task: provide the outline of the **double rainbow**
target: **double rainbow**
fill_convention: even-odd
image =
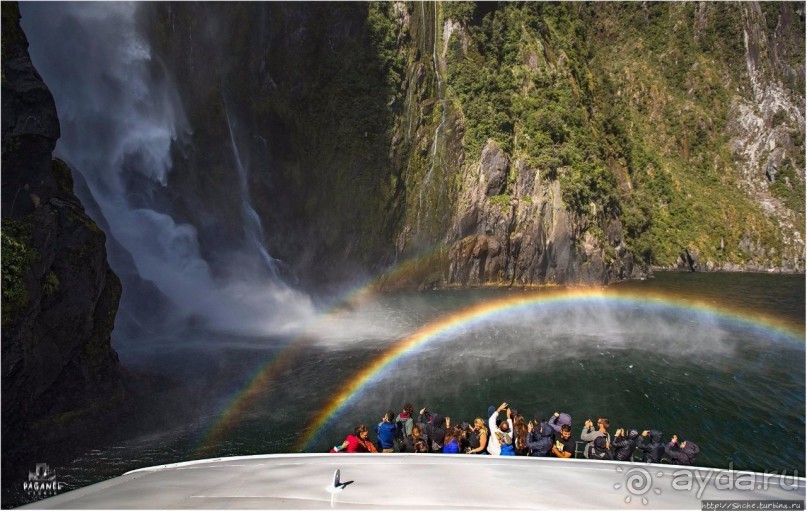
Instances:
[[[605,304],[618,307],[643,307],[661,311],[666,310],[716,318],[731,322],[764,329],[797,340],[804,340],[804,325],[793,325],[774,317],[742,311],[663,294],[621,292],[617,289],[544,289],[537,292],[513,292],[514,296],[483,303],[451,313],[424,326],[402,339],[370,362],[343,385],[314,417],[306,429],[306,433],[297,444],[296,450],[305,451],[328,423],[360,395],[364,389],[381,378],[392,365],[429,344],[450,338],[461,329],[501,318],[509,314],[555,306],[573,306],[589,304]],[[295,340],[260,367],[243,389],[233,395],[223,411],[204,436],[197,450],[199,456],[206,454],[246,412],[258,398],[271,387],[311,342],[306,335]],[[371,286],[365,286],[349,294],[359,302]],[[322,317],[329,317],[335,311],[328,311]]]
[[[571,291],[544,291],[540,293],[523,294],[477,305],[448,315],[419,329],[370,362],[367,366],[352,377],[316,415],[295,449],[305,451],[330,421],[361,394],[368,385],[380,378],[383,373],[397,361],[417,351],[428,344],[450,337],[460,329],[479,324],[507,314],[554,305],[576,305],[588,302],[631,307],[640,306],[658,310],[675,310],[692,314],[705,314],[729,321],[774,331],[796,340],[804,338],[804,328],[790,325],[778,319],[763,315],[755,315],[718,307],[712,304],[680,299],[659,294],[637,294],[597,289],[582,289]]]

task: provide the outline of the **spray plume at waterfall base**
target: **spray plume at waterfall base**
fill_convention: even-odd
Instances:
[[[803,465],[804,357],[801,279],[797,277],[754,275],[698,275],[660,274],[652,281],[624,284],[612,290],[459,290],[367,296],[352,307],[331,310],[287,336],[247,336],[199,331],[179,339],[155,339],[152,345],[120,352],[123,362],[134,368],[149,368],[185,382],[179,395],[199,405],[191,411],[177,405],[173,425],[89,452],[62,468],[62,473],[83,485],[134,468],[208,457],[304,451],[323,453],[342,440],[358,423],[374,426],[387,409],[398,410],[406,401],[462,421],[484,416],[489,405],[506,400],[524,413],[566,411],[572,415],[576,429],[586,418],[607,415],[616,427],[656,428],[701,442],[700,465],[719,467],[731,461],[736,469],[793,470]],[[776,449],[780,438],[791,438],[794,449]],[[748,441],[748,431],[756,431],[752,449],[737,448]],[[687,301],[687,292],[699,295],[700,301]]]
[[[215,246],[200,243],[199,227],[184,221],[172,211],[170,194],[166,187],[172,171],[172,153],[186,150],[191,130],[176,89],[135,24],[138,13],[136,4],[99,4],[90,9],[81,4],[24,4],[22,25],[31,37],[30,54],[54,94],[63,132],[55,152],[86,180],[89,195],[81,198],[86,203],[97,203],[101,221],[109,227],[111,263],[124,280],[123,314],[137,317],[151,335],[148,323],[154,319],[137,313],[151,298],[132,295],[142,281],[151,282],[175,306],[174,317],[185,317],[213,328],[250,333],[278,332],[311,315],[314,311],[308,297],[286,286],[277,261],[266,250],[262,224],[250,203],[248,179],[250,161],[243,154],[236,116],[225,106],[223,133],[227,133],[231,157],[225,164],[231,168],[241,196],[243,235],[233,234],[222,228],[216,229],[226,236]],[[71,58],[86,48],[98,48],[88,58],[77,60]],[[108,37],[103,47],[94,44],[101,33]]]
[[[142,413],[117,428],[113,437],[78,455],[69,451],[57,461],[60,476],[74,488],[141,467],[218,456],[328,450],[361,422],[372,428],[384,412],[410,402],[459,420],[484,416],[488,406],[507,400],[528,416],[534,410],[571,412],[577,428],[585,418],[607,415],[617,427],[657,428],[697,440],[704,450],[698,462],[720,468],[730,461],[737,469],[801,469],[804,465],[804,277],[771,275],[659,275],[652,281],[623,284],[626,293],[556,289],[535,291],[491,289],[373,295],[362,283],[354,301],[323,294],[322,302],[342,305],[320,312],[311,297],[296,289],[287,266],[273,249],[285,249],[307,282],[317,284],[336,273],[358,279],[357,266],[371,279],[376,269],[392,275],[402,267],[384,268],[393,257],[377,248],[394,245],[411,253],[435,248],[429,236],[451,221],[449,168],[461,155],[451,147],[464,112],[450,96],[440,49],[438,6],[418,5],[424,33],[433,33],[423,50],[424,74],[411,73],[406,142],[413,152],[405,171],[394,167],[384,129],[393,107],[370,71],[382,66],[353,42],[368,27],[352,3],[338,6],[353,23],[333,24],[345,33],[326,33],[330,46],[308,38],[314,31],[281,32],[284,26],[316,26],[315,17],[286,4],[254,4],[262,29],[246,38],[228,38],[229,12],[202,16],[174,33],[176,4],[27,4],[21,9],[33,59],[54,94],[64,132],[56,151],[87,184],[78,194],[106,233],[111,265],[123,281],[123,304],[113,343],[144,404]],[[299,45],[317,66],[279,66],[292,52],[260,52],[261,61],[247,69],[262,78],[254,89],[227,65],[231,55],[221,50],[224,41],[274,50]],[[169,69],[137,21],[145,8],[169,11],[159,28],[166,37],[165,60],[178,45],[177,69]],[[328,81],[357,75],[349,64],[370,62],[359,83]],[[407,207],[414,233],[393,234]],[[4,478],[4,503],[24,500]],[[423,119],[417,106],[431,90],[436,98]],[[179,94],[175,73],[189,68],[184,94]],[[507,178],[500,180],[499,204],[510,203]],[[205,101],[187,99],[203,87],[199,77],[206,78]],[[323,82],[304,90],[312,68]],[[542,187],[533,168],[529,186]],[[792,440],[793,448],[781,449],[781,438]],[[185,110],[183,102],[210,107]],[[423,185],[407,189],[406,179]]]

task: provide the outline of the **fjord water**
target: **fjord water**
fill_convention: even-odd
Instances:
[[[347,384],[363,378],[362,371],[416,330],[470,307],[525,294],[525,290],[453,290],[368,296],[322,313],[319,319],[292,337],[245,337],[210,332],[170,339],[156,339],[137,348],[119,347],[122,363],[131,368],[147,368],[179,380],[187,399],[207,404],[190,412],[178,406],[171,426],[96,448],[57,468],[59,478],[73,489],[141,467],[209,457],[304,451],[321,452],[342,441],[357,424],[375,425],[388,408],[397,412],[405,402],[450,416],[453,422],[484,416],[487,407],[506,401],[523,413],[565,411],[572,414],[575,438],[586,418],[609,417],[613,427],[661,428],[667,441],[673,433],[696,442],[701,448],[698,465],[804,474],[805,416],[804,275],[657,273],[653,279],[618,284],[610,288],[637,296],[676,296],[678,306],[646,307],[640,298],[629,303],[577,300],[554,304],[538,301],[534,307],[498,313],[437,336],[402,355],[371,377],[315,432],[316,418]],[[782,328],[760,326],[761,317]],[[688,299],[699,304],[691,308],[681,307]]]
[[[406,402],[451,416],[454,422],[483,416],[488,406],[506,400],[523,413],[565,411],[574,417],[576,437],[585,418],[606,415],[615,427],[659,428],[694,440],[704,450],[697,461],[704,466],[804,472],[804,276],[737,274],[658,274],[655,279],[612,286],[640,296],[675,296],[674,305],[658,307],[633,302],[575,300],[499,312],[427,339],[381,367],[376,361],[420,329],[474,306],[526,294],[523,290],[462,290],[370,296],[347,300],[314,316],[309,298],[277,281],[278,270],[262,236],[266,229],[249,202],[249,161],[239,150],[250,135],[239,128],[237,111],[226,110],[226,128],[242,199],[243,242],[218,257],[233,262],[225,282],[212,271],[199,246],[196,228],[177,220],[153,197],[168,181],[172,143],[181,146],[190,128],[169,76],[152,77],[149,47],[134,26],[135,4],[51,4],[30,3],[21,7],[33,59],[55,96],[63,132],[58,151],[87,181],[86,201],[95,200],[118,241],[132,254],[138,275],[152,281],[183,310],[207,326],[157,333],[146,339],[114,339],[124,368],[164,379],[167,389],[153,384],[155,427],[139,426],[64,463],[45,458],[68,488],[79,487],[141,467],[207,457],[297,451],[326,451],[360,423],[372,426],[387,409],[397,410]],[[30,497],[9,491],[4,487],[4,508]],[[759,315],[773,318],[786,332],[757,325]],[[441,122],[436,128],[432,156],[437,159]],[[336,398],[344,398],[342,407],[331,406]],[[356,389],[340,390],[356,381]]]

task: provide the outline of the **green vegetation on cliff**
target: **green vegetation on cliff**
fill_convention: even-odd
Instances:
[[[684,250],[697,255],[705,265],[804,268],[803,242],[793,234],[804,231],[804,123],[791,112],[803,103],[804,9],[798,4],[655,2],[415,2],[323,3],[304,7],[291,3],[194,4],[158,3],[143,7],[153,49],[176,77],[193,132],[187,148],[177,149],[169,183],[179,220],[197,224],[202,248],[221,243],[221,231],[240,243],[243,193],[235,179],[227,116],[235,127],[240,159],[248,163],[249,200],[263,222],[269,251],[313,281],[384,268],[392,262],[478,234],[503,254],[492,274],[512,281],[571,280],[609,273],[603,280],[625,277],[648,265],[673,266]],[[495,176],[482,170],[480,159],[486,146],[501,148]],[[774,84],[785,84],[774,105],[760,100]],[[485,190],[473,188],[489,177],[496,185]],[[200,209],[211,213],[202,221],[196,215]]]
[[[15,319],[16,312],[27,305],[29,298],[25,282],[25,277],[30,267],[38,257],[36,251],[31,248],[30,232],[31,226],[25,222],[4,218],[1,226],[2,236],[2,317],[4,326]]]
[[[613,213],[621,219],[628,248],[645,263],[670,266],[684,249],[696,250],[705,262],[782,266],[787,231],[763,210],[758,197],[748,193],[741,167],[731,149],[732,135],[727,128],[733,102],[752,98],[743,39],[744,10],[754,6],[731,3],[702,4],[677,2],[622,3],[459,3],[446,4],[445,15],[464,27],[450,38],[446,60],[450,89],[460,103],[466,122],[465,150],[474,161],[490,137],[514,158],[521,158],[547,178],[559,180],[565,205],[576,215],[596,220],[589,229]],[[794,213],[799,230],[804,231],[803,126],[788,124],[796,149],[771,186],[771,193]],[[795,15],[780,3],[763,6],[768,42],[785,16],[804,30],[804,14]],[[779,113],[770,122],[773,127],[786,124],[788,119]],[[803,68],[804,45],[794,48]]]

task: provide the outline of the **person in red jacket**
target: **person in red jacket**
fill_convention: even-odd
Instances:
[[[346,439],[341,446],[340,452],[357,453],[367,452],[374,453],[378,452],[374,444],[369,439],[369,433],[367,427],[362,424],[355,428],[354,434],[348,435]]]

